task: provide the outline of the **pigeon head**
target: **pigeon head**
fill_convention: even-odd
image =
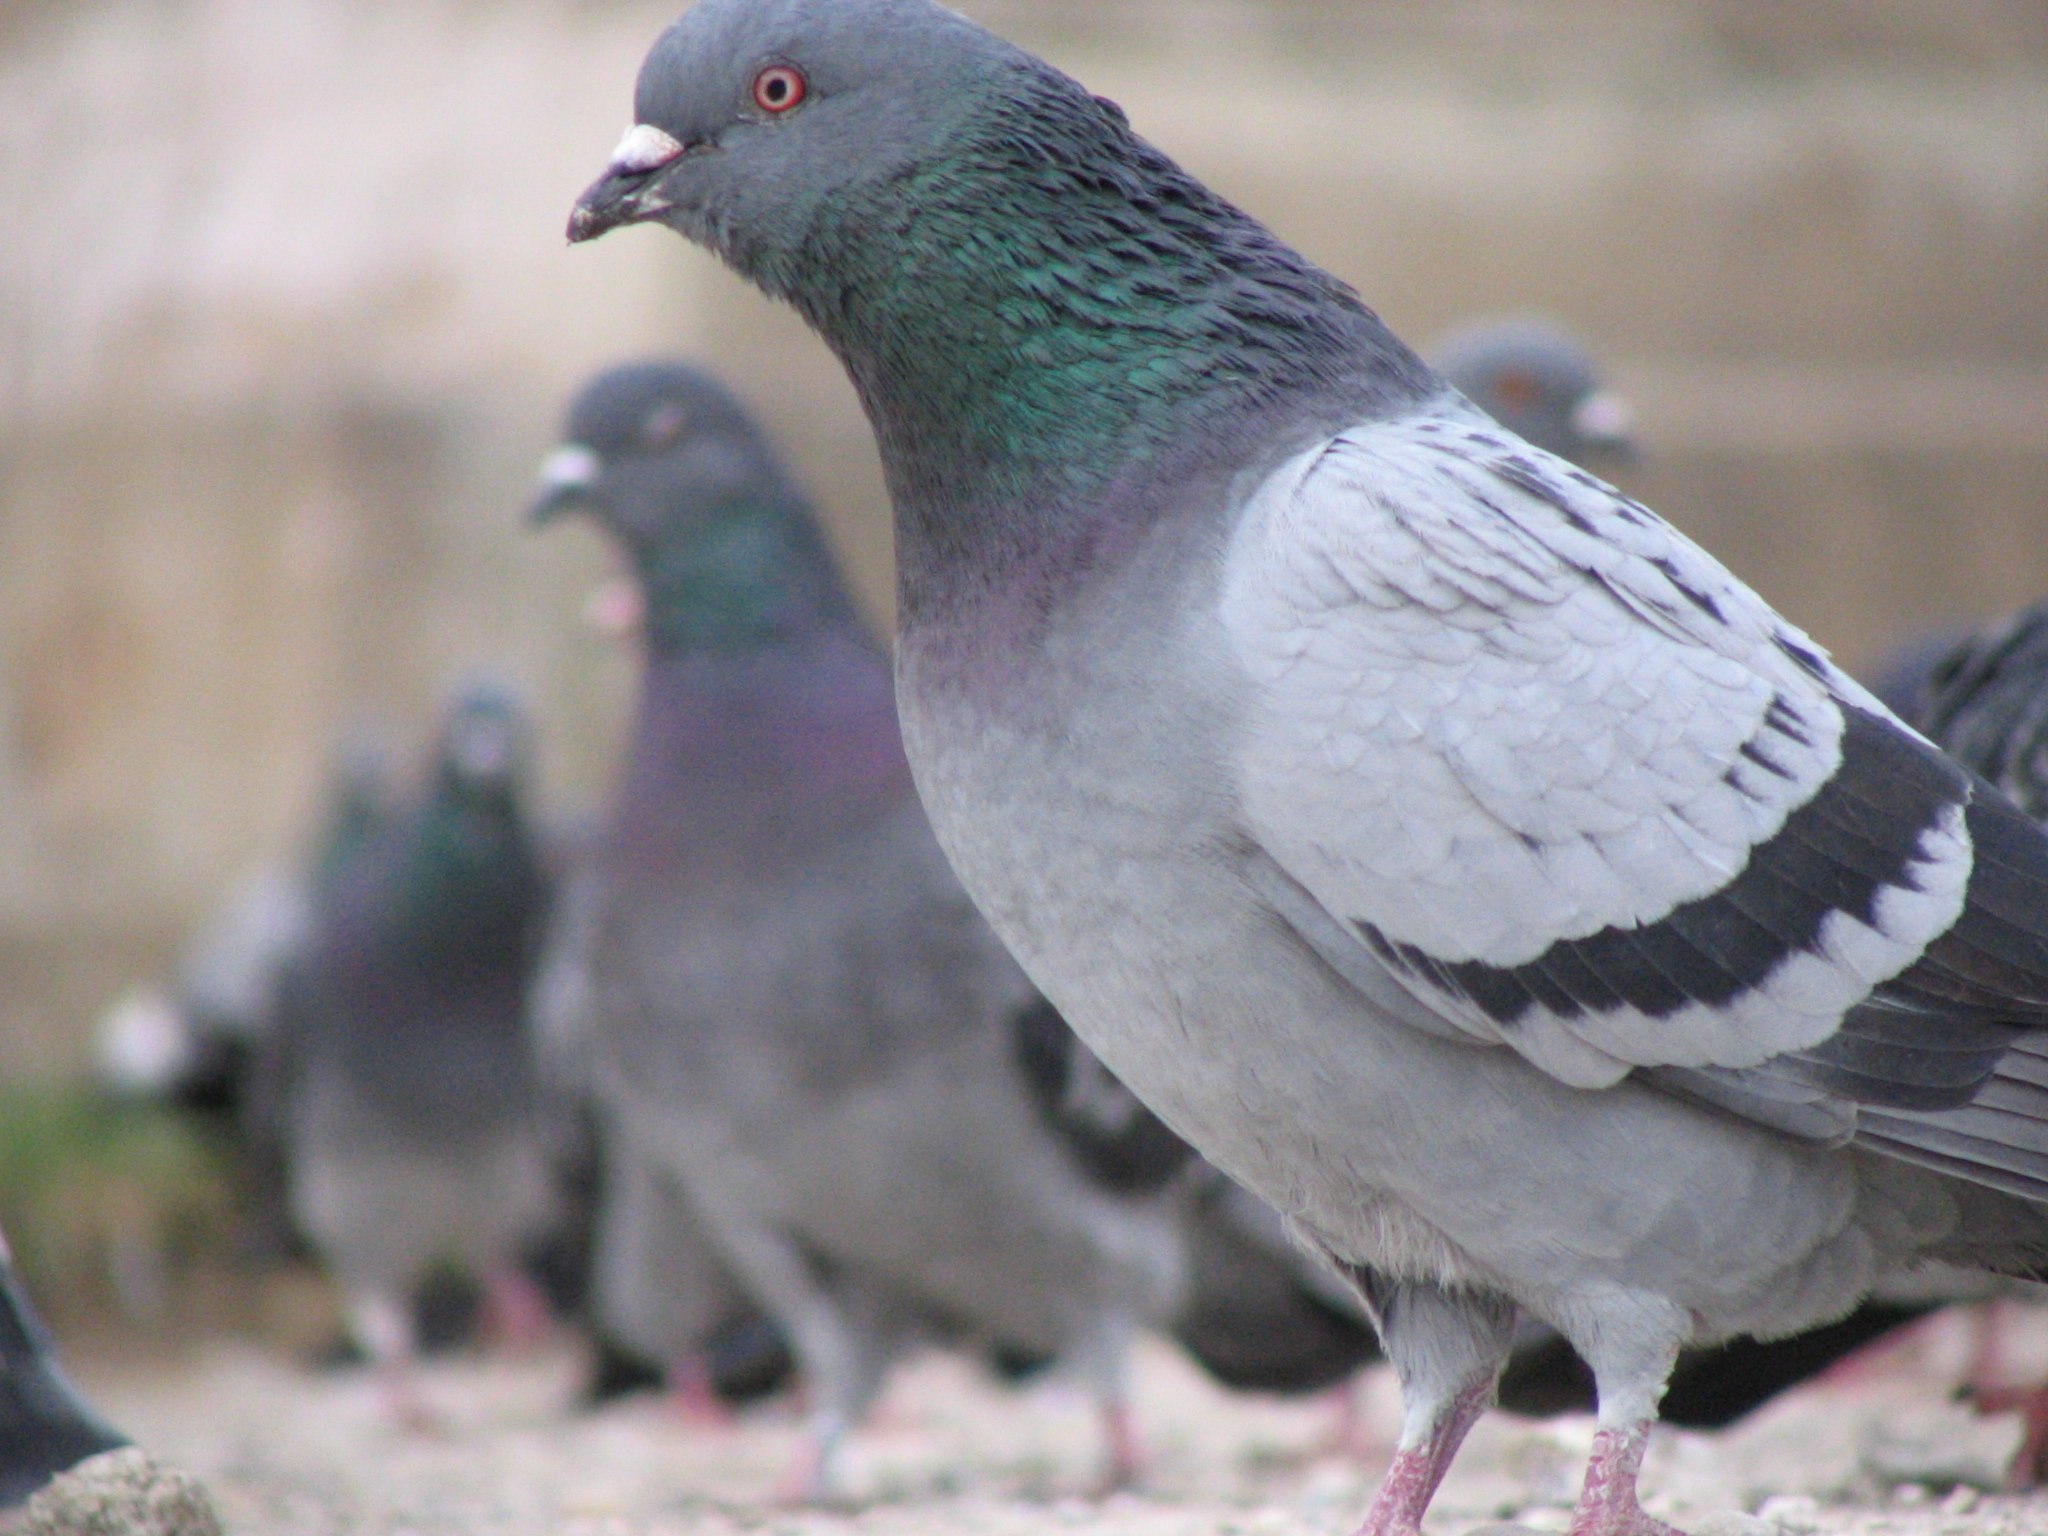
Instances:
[[[1432,351],[1432,361],[1448,381],[1500,423],[1541,448],[1579,463],[1626,462],[1634,457],[1631,414],[1626,401],[1600,387],[1592,356],[1578,341],[1549,322],[1532,318],[1477,323],[1453,334]]]
[[[683,362],[656,360],[615,366],[590,381],[571,403],[562,445],[547,458],[529,520],[540,524],[574,512],[594,518],[625,554],[642,597],[642,626],[656,649],[770,638],[825,612],[848,612],[829,554],[796,490],[755,422],[733,396],[708,374]]]
[[[625,224],[655,220],[704,245],[767,292],[792,303],[842,357],[874,425],[899,512],[940,516],[966,506],[1041,510],[1084,505],[1138,463],[1199,448],[1253,409],[1320,390],[1345,397],[1330,423],[1357,418],[1359,403],[1432,393],[1442,386],[1345,287],[1190,177],[1132,131],[1121,111],[1055,69],[928,0],[704,0],[659,38],[639,74],[634,124],[570,218],[569,238],[584,241]]]
[[[568,228],[571,242],[591,239],[623,224],[659,220],[735,261],[773,272],[779,252],[801,244],[820,206],[844,199],[859,183],[881,181],[942,152],[950,130],[993,74],[1032,67],[1030,57],[927,0],[704,0],[663,33],[643,65],[636,92],[635,119],[602,178],[580,198]]]
[[[524,712],[510,689],[496,682],[475,680],[461,686],[446,709],[440,729],[436,758],[439,793],[463,799],[508,801],[515,795],[525,768],[528,746],[528,728]]]

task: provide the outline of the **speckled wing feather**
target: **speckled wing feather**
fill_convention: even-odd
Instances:
[[[1251,725],[1236,761],[1247,829],[1315,912],[1301,925],[1341,971],[1376,962],[1439,1021],[1480,1041],[1505,1043],[1563,1082],[1603,1088],[1638,1068],[1731,1111],[1806,1135],[1858,1138],[1982,1181],[2031,1189],[2048,1175],[2047,1104],[2022,1035],[2048,1021],[2048,864],[2004,801],[1910,732],[1709,556],[1640,506],[1571,466],[1457,416],[1362,425],[1276,470],[1248,504],[1228,552],[1224,628],[1254,688]]]

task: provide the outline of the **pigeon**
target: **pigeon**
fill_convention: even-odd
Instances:
[[[0,1509],[20,1505],[59,1473],[88,1458],[128,1444],[87,1405],[56,1363],[54,1343],[32,1306],[15,1270],[4,1236],[0,1234]]]
[[[644,1172],[657,1172],[717,1245],[721,1260],[786,1331],[813,1400],[810,1440],[795,1492],[826,1499],[848,1492],[843,1446],[903,1343],[922,1334],[1066,1360],[1090,1386],[1103,1413],[1112,1479],[1135,1470],[1125,1399],[1126,1354],[1135,1330],[1172,1309],[1182,1262],[1177,1212],[1184,1147],[1164,1155],[1099,1114],[1086,1095],[1053,1105],[1023,1064],[1044,1005],[951,874],[915,794],[899,736],[887,656],[864,627],[807,504],[752,421],[723,386],[688,365],[654,360],[607,369],[577,395],[532,518],[587,513],[622,548],[643,590],[645,668],[635,724],[599,858],[603,882],[584,979],[596,1093]]]
[[[1629,462],[1634,459],[1633,412],[1626,399],[1600,387],[1594,360],[1584,345],[1552,322],[1534,316],[1472,321],[1458,328],[1427,351],[1430,363],[1442,377],[1503,426],[1534,445],[1587,468]]]
[[[640,70],[633,125],[570,216],[571,241],[652,220],[701,243],[807,320],[844,362],[874,428],[896,514],[899,714],[921,795],[962,882],[1046,996],[1113,1072],[1213,1163],[1266,1198],[1360,1286],[1403,1387],[1404,1428],[1363,1529],[1411,1536],[1495,1381],[1523,1313],[1555,1327],[1590,1364],[1599,1402],[1573,1536],[1660,1533],[1637,1488],[1664,1381],[1684,1344],[1807,1329],[1844,1314],[1887,1273],[1924,1259],[2027,1272],[2048,1253],[2048,836],[1910,729],[1712,557],[1633,498],[1508,432],[1445,383],[1348,288],[1183,171],[1069,76],[927,0],[705,0],[662,34]]]
[[[453,1262],[489,1283],[508,1328],[536,1329],[538,1299],[513,1262],[518,1245],[546,1218],[549,1175],[539,1133],[525,997],[549,903],[548,879],[522,803],[528,726],[511,694],[497,684],[480,682],[460,688],[444,714],[428,784],[344,863],[316,908],[305,949],[281,982],[275,1085],[293,1217],[338,1277],[355,1341],[381,1369],[393,1409],[405,1420],[424,1417],[409,1371],[418,1345],[409,1297],[438,1263]]]
[[[172,984],[137,988],[105,1016],[96,1039],[97,1077],[117,1097],[166,1103],[217,1123],[230,1150],[239,1212],[238,1244],[247,1255],[273,1260],[303,1252],[303,1242],[292,1226],[284,1180],[282,1134],[273,1073],[281,980],[309,943],[315,909],[355,854],[372,841],[391,808],[390,764],[381,739],[359,730],[345,739],[335,757],[325,818],[307,852],[263,865],[241,880],[220,909],[201,925],[180,958]]]

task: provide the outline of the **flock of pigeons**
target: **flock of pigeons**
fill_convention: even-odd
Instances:
[[[328,1263],[400,1415],[428,1417],[412,1372],[421,1283],[451,1258],[483,1281],[487,1319],[514,1335],[541,1321],[530,1243],[552,1227],[597,1335],[700,1405],[803,1378],[813,1431],[797,1490],[831,1497],[846,1440],[906,1344],[936,1338],[1016,1375],[1061,1362],[1099,1403],[1110,1482],[1138,1469],[1125,1372],[1136,1334],[1164,1330],[1226,1384],[1296,1392],[1333,1386],[1385,1349],[1408,1413],[1366,1533],[1412,1536],[1465,1431],[1487,1406],[1594,1406],[1599,1428],[1572,1536],[1654,1536],[1635,1483],[1651,1421],[1720,1422],[1984,1271],[2028,1277],[2048,1251],[2048,612],[2028,613],[1887,685],[1931,746],[1701,550],[1584,468],[1626,447],[1626,420],[1569,341],[1524,322],[1456,337],[1426,366],[1345,289],[1159,155],[1110,103],[928,0],[705,0],[658,41],[640,77],[634,126],[572,217],[571,239],[663,221],[799,308],[846,363],[874,423],[896,507],[902,630],[895,664],[862,624],[805,497],[730,392],[681,362],[615,367],[576,396],[530,520],[590,517],[624,555],[644,674],[613,798],[589,826],[545,832],[524,804],[529,725],[506,689],[470,684],[450,702],[424,783],[397,793],[369,754],[345,753],[330,825],[302,866],[254,886],[180,978],[184,1070],[231,1082],[281,1215]],[[10,1289],[0,1428],[20,1488],[112,1440],[54,1374],[11,1369],[47,1343]],[[2014,1477],[2043,1474],[2033,1435]]]

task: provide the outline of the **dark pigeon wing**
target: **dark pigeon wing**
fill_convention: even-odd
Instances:
[[[1145,1194],[1165,1187],[1193,1157],[1192,1150],[1099,1061],[1049,1002],[1039,996],[1017,1014],[1013,1024],[1015,1057],[1040,1118],[1093,1181],[1116,1194]]]

